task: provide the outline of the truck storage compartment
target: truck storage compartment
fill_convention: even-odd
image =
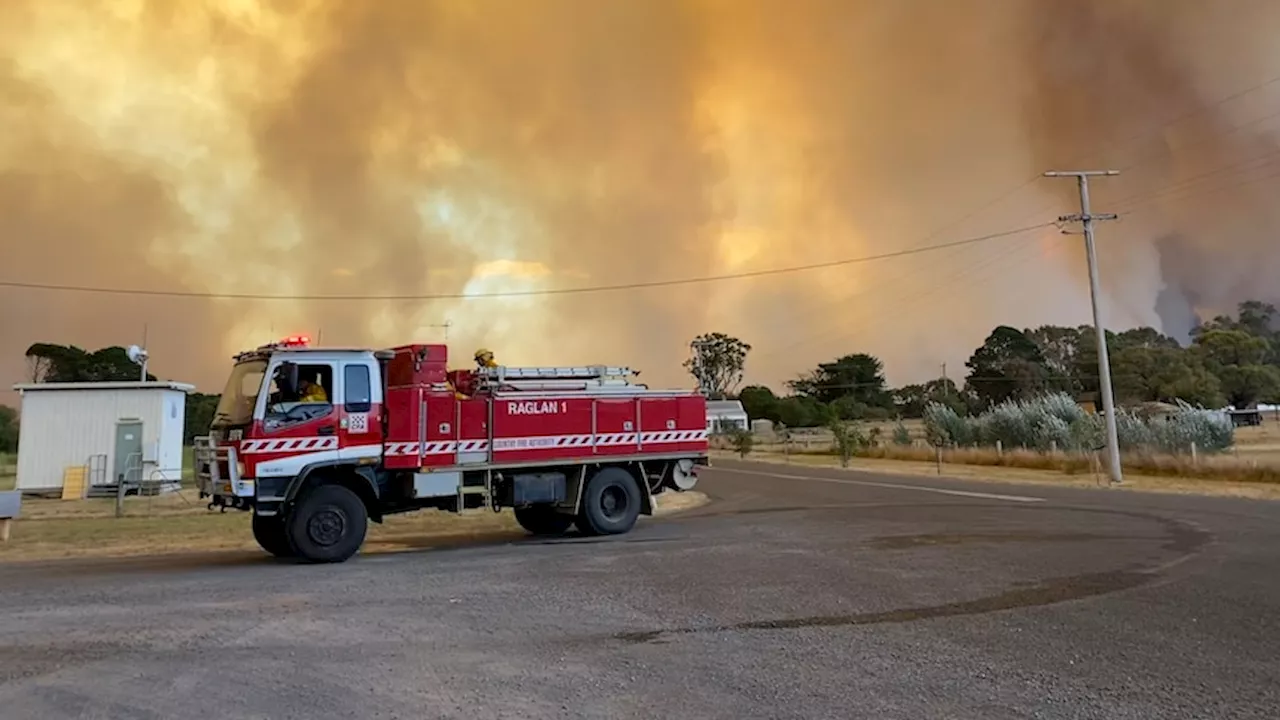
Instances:
[[[504,505],[517,507],[522,505],[560,503],[566,499],[566,476],[561,472],[519,473],[510,477],[505,489]]]

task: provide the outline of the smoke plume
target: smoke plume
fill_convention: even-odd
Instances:
[[[1154,324],[1184,335],[1191,317],[1225,310],[1242,298],[1276,299],[1273,191],[1280,83],[1269,84],[1280,8],[1267,0],[1237,0],[1228,14],[1207,0],[1028,2],[1024,0],[805,0],[747,3],[725,0],[297,2],[9,0],[0,10],[0,281],[263,296],[457,296],[632,283],[744,272],[898,251],[1050,220],[1076,210],[1075,188],[1066,180],[1030,180],[1047,169],[1118,168],[1125,174],[1094,182],[1094,211],[1128,213],[1098,229],[1110,325]],[[617,292],[440,300],[224,299],[154,297],[0,288],[0,381],[22,381],[22,349],[37,340],[95,347],[148,340],[155,372],[217,391],[231,353],[290,333],[320,334],[323,344],[392,345],[448,337],[459,365],[481,344],[511,364],[617,363],[640,367],[651,383],[684,383],[679,365],[688,340],[702,331],[727,331],[753,344],[747,379],[776,383],[839,353],[866,351],[882,356],[895,383],[931,377],[941,362],[960,363],[994,324],[1086,323],[1090,314],[1079,243],[1050,229],[949,250],[801,273]]]

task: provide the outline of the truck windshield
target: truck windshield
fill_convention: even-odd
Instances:
[[[267,366],[266,360],[250,360],[235,365],[219,400],[213,422],[213,427],[243,425],[251,423],[257,397],[262,386]]]

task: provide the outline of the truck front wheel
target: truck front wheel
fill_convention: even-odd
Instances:
[[[517,521],[525,530],[534,535],[543,536],[556,536],[564,534],[574,522],[575,518],[571,515],[558,512],[551,505],[534,505],[514,508],[514,514]]]
[[[285,522],[279,516],[260,516],[255,513],[252,518],[252,530],[255,539],[263,550],[278,558],[287,558],[295,555],[289,543]]]
[[[624,469],[617,467],[606,467],[591,477],[582,498],[582,506],[576,522],[578,529],[586,535],[622,534],[631,530],[640,514],[641,492],[634,476]]]
[[[295,505],[286,522],[288,536],[298,557],[311,563],[332,563],[345,561],[357,552],[365,539],[367,528],[367,514],[363,503],[353,491],[338,485],[322,485],[308,490]]]

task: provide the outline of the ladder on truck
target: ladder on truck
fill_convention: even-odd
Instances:
[[[628,377],[639,374],[629,367],[601,366],[542,367],[514,367],[502,366],[477,370],[476,377],[482,386],[495,390],[548,391],[581,391],[605,393],[614,392],[624,393],[646,388],[645,386],[631,383]]]

